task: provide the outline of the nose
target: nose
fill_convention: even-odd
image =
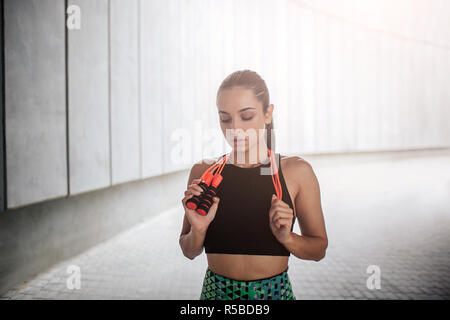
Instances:
[[[234,122],[230,124],[230,125],[227,129],[226,127],[226,131],[231,139],[240,139],[245,132],[245,130],[239,126]]]
[[[240,128],[238,121],[237,121],[233,118],[231,121],[230,125],[230,129],[231,129],[233,133],[236,133]]]

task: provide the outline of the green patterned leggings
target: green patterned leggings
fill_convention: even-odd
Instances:
[[[212,271],[208,268],[205,275],[200,300],[296,300],[287,272],[288,268],[283,272],[277,275],[268,278],[248,281],[243,281],[231,279],[217,274]]]

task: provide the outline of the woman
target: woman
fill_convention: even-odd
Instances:
[[[318,261],[324,258],[328,242],[320,200],[319,184],[310,164],[297,156],[285,157],[273,152],[272,116],[274,105],[269,103],[269,93],[264,80],[255,72],[247,70],[231,73],[222,83],[217,94],[217,104],[221,128],[227,140],[233,149],[226,161],[221,173],[223,179],[208,213],[204,216],[186,207],[186,201],[192,197],[200,195],[203,191],[198,184],[203,173],[218,159],[198,162],[192,168],[182,203],[185,210],[184,220],[179,242],[185,256],[192,259],[201,254],[204,246],[208,262],[200,299],[295,299],[287,273],[288,269],[288,260],[291,253],[298,258]],[[278,176],[281,187],[282,199],[275,197],[275,188],[270,169],[271,163],[268,150],[277,158]],[[298,218],[301,236],[292,231],[296,216]],[[256,132],[256,135],[243,135],[242,132]]]

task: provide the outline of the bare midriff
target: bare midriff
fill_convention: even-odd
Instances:
[[[214,254],[210,253],[207,254],[208,266],[210,270],[219,275],[237,280],[253,280],[267,278],[281,273],[287,269],[289,256],[250,255],[242,254]]]

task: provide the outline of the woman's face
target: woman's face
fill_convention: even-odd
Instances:
[[[265,124],[269,124],[271,121],[273,105],[270,105],[265,116],[262,105],[256,98],[252,90],[239,87],[235,87],[230,89],[221,90],[217,99],[217,104],[221,129],[227,141],[234,151],[247,152],[256,148],[260,141],[264,142],[264,134]]]

